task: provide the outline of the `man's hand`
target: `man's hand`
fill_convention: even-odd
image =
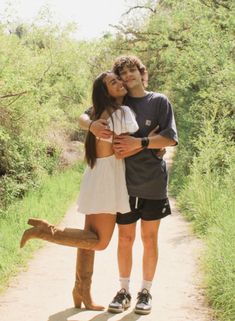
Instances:
[[[90,132],[95,136],[99,138],[103,138],[106,139],[111,137],[112,135],[112,131],[109,130],[108,124],[107,120],[103,119],[99,119],[97,120],[92,122],[90,126]]]
[[[156,152],[156,156],[160,158],[162,158],[166,153],[166,149],[164,148],[160,148],[162,149],[158,149]],[[159,131],[160,128],[159,125],[157,126],[149,133],[148,137],[156,136]]]
[[[115,152],[122,154],[123,153],[128,153],[138,149],[141,148],[141,140],[140,138],[136,138],[129,135],[116,135],[114,138],[113,147]]]
[[[148,137],[156,136],[159,131],[160,128],[158,124],[151,132],[150,130],[150,134],[149,132]]]
[[[163,158],[163,157],[166,153],[166,148],[162,148],[157,150],[156,151],[155,155],[159,158]]]

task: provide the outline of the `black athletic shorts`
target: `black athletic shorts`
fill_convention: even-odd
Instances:
[[[156,220],[160,219],[172,213],[171,212],[169,201],[168,198],[160,200],[153,200],[140,198],[131,196],[129,199],[130,204],[131,212],[125,213],[117,213],[116,223],[121,224],[130,224],[135,222],[140,219],[147,221]]]

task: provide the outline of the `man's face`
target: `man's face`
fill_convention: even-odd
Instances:
[[[132,66],[128,67],[126,65],[120,72],[120,76],[124,84],[128,90],[131,89],[138,87],[143,86],[142,80],[142,76],[139,70],[136,66]]]

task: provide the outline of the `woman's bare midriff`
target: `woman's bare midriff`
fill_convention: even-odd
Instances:
[[[101,158],[110,156],[114,154],[113,148],[111,143],[105,141],[99,140],[97,138],[96,143],[96,154],[97,158]]]
[[[110,156],[114,154],[112,143],[104,141],[97,139],[96,140],[96,156],[97,158],[101,158]],[[109,117],[109,116],[106,111],[102,113],[101,118],[106,119],[110,118]]]

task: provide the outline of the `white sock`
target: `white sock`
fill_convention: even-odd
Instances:
[[[128,294],[129,292],[129,288],[130,278],[125,278],[121,277],[119,278],[121,290],[123,287],[127,292]]]
[[[147,289],[149,292],[150,290],[152,285],[152,281],[142,280],[141,292],[144,288]]]

